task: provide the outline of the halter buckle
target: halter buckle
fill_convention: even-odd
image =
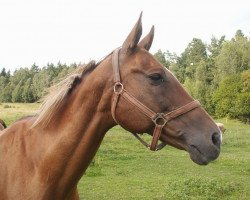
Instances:
[[[165,126],[165,124],[169,121],[165,119],[164,114],[165,113],[157,113],[153,119],[151,120],[155,123],[156,127],[158,125],[159,126],[163,126],[161,127]]]
[[[119,94],[121,94],[123,92],[124,88],[123,84],[120,82],[116,82],[114,86],[114,93]]]

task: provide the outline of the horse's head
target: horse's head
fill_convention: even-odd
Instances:
[[[139,108],[138,102],[156,113],[162,113],[166,114],[179,108],[184,108],[184,112],[177,114],[161,127],[162,131],[160,136],[160,140],[177,148],[188,151],[192,160],[198,164],[205,164],[217,158],[220,152],[220,147],[221,143],[220,136],[220,131],[206,111],[197,104],[190,109],[190,108],[184,107],[195,100],[189,95],[171,72],[162,66],[148,51],[152,43],[154,34],[154,28],[152,28],[149,34],[139,42],[142,30],[141,19],[141,15],[138,21],[124,42],[120,50],[118,59],[121,82],[126,92],[125,96],[121,94],[116,103],[114,103],[115,99],[113,99],[113,106],[115,110],[113,115],[116,121],[126,129],[132,132],[142,133],[146,132],[153,135],[156,126],[147,111],[143,111],[143,107]],[[116,94],[122,91],[121,84],[117,84],[115,88]],[[157,123],[161,126],[164,122],[160,116]],[[132,103],[127,95],[134,99],[138,103]]]

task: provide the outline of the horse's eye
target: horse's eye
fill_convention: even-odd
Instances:
[[[148,76],[150,80],[151,80],[153,84],[158,85],[163,82],[164,82],[164,79],[162,75],[158,73],[153,73],[155,74],[152,74]]]

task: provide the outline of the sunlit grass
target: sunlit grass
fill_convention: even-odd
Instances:
[[[0,119],[3,119],[6,123],[8,125],[12,123],[16,120],[24,116],[35,114],[40,105],[41,104],[35,103],[30,104],[32,103],[27,104],[23,103],[0,103]]]
[[[167,146],[161,152],[151,152],[138,143],[131,134],[118,127],[111,130],[105,138],[95,158],[94,164],[87,170],[86,174],[81,180],[78,186],[81,199],[87,200],[94,199],[156,199],[205,199],[209,200],[216,199],[237,199],[247,200],[250,195],[250,126],[233,120],[218,120],[225,124],[227,130],[223,138],[222,152],[220,158],[206,166],[198,166],[191,161],[187,153]]]

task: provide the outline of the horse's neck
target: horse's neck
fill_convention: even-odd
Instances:
[[[95,154],[105,134],[114,124],[113,120],[110,113],[110,106],[112,95],[112,87],[106,84],[104,80],[105,72],[102,72],[99,76],[103,78],[97,77],[98,70],[101,72],[102,68],[100,68],[89,75],[86,79],[84,83],[80,84],[72,94],[68,101],[58,114],[57,120],[53,141],[53,143],[49,149],[45,158],[42,164],[42,175],[45,182],[58,181],[60,190],[65,191],[72,185],[76,184],[87,168]],[[109,79],[107,76],[105,80]]]

